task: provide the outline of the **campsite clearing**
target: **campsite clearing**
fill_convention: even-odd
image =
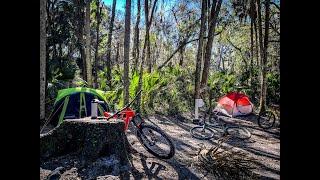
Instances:
[[[194,126],[189,118],[192,115],[184,114],[183,116],[175,117],[168,117],[160,115],[149,116],[146,121],[159,127],[167,133],[171,137],[176,149],[176,154],[172,159],[166,160],[161,160],[148,153],[138,141],[134,133],[133,128],[129,128],[127,135],[129,141],[133,148],[131,156],[131,161],[132,165],[131,170],[121,175],[131,179],[137,179],[135,178],[148,179],[152,178],[159,179],[214,179],[213,175],[209,174],[193,165],[193,159],[197,154],[198,150],[203,146],[209,147],[217,143],[216,139],[206,140],[199,140],[192,137],[189,131]],[[236,121],[250,130],[253,136],[248,140],[242,141],[231,139],[223,144],[223,147],[232,147],[243,152],[256,159],[254,163],[257,167],[253,172],[261,177],[272,179],[280,179],[280,128],[276,127],[270,130],[266,131],[259,128],[253,116],[249,116],[241,119],[231,118],[228,121]],[[102,157],[93,163],[84,170],[76,169],[77,156],[68,155],[64,157],[55,159],[48,163],[47,167],[55,164],[66,165],[65,173],[81,178],[87,177],[91,174],[95,174],[94,178],[102,179],[113,172],[101,171],[106,158],[111,162],[108,157]],[[49,174],[47,170],[54,170],[56,165],[50,169],[42,167],[41,173]],[[112,178],[120,178],[119,174]]]

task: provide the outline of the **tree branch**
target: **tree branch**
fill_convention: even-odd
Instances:
[[[155,9],[155,5],[156,7],[157,0],[155,0],[152,8],[151,14],[149,20],[150,18],[148,26],[150,27],[152,22],[153,16]]]
[[[267,42],[280,42],[280,40],[270,40]]]
[[[231,45],[233,47],[240,52],[240,54],[246,66],[247,69],[247,61],[245,59],[245,57],[244,57],[241,49],[233,44],[229,39],[228,37],[227,40]]]
[[[269,23],[272,29],[280,36],[280,33],[275,27],[272,23]]]
[[[280,12],[280,6],[278,5],[274,2],[270,2],[271,5],[274,5]]]
[[[159,66],[158,65],[158,70],[159,70],[165,66],[173,57],[179,50],[188,44],[192,42],[200,40],[199,39],[198,37],[197,39],[193,39],[186,42],[181,43],[177,49],[170,55],[164,63]],[[220,34],[221,32],[222,34],[222,29],[221,31],[215,34],[214,36],[216,36]],[[209,37],[203,37],[203,39],[207,39]]]
[[[280,6],[274,2],[270,1],[270,3],[269,1],[270,5],[274,5],[280,12]],[[266,1],[263,1],[260,3],[265,4],[266,4]]]
[[[242,50],[238,47],[233,44],[235,43],[232,43],[229,39],[228,37],[227,40],[231,45],[233,47],[241,53],[242,53]]]

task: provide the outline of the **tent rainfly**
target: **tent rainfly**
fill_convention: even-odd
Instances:
[[[49,122],[55,126],[61,124],[64,119],[73,119],[91,116],[91,102],[94,98],[105,102],[105,104],[99,104],[98,107],[99,112],[98,113],[99,116],[103,116],[103,112],[110,111],[106,100],[104,91],[88,88],[80,87],[75,88],[70,88],[59,90],[54,105],[52,112],[52,118]]]
[[[220,98],[216,107],[214,110],[222,113],[230,117],[234,117],[243,115],[247,115],[253,112],[253,104],[250,102],[249,97],[244,94],[237,92],[231,92],[226,95]]]

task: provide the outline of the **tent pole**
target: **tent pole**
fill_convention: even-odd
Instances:
[[[82,116],[82,112],[83,108],[85,112],[85,116],[87,116],[86,102],[84,93],[80,93],[80,101],[79,114],[79,118],[82,118],[81,114]]]
[[[64,105],[61,113],[59,119],[58,125],[61,124],[64,118],[66,110],[69,100],[69,96],[67,96],[64,101]]]

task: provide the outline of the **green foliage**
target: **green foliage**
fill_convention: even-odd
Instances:
[[[154,113],[155,111],[167,114],[174,114],[185,111],[190,111],[192,107],[194,86],[192,84],[192,74],[187,74],[190,73],[186,70],[183,70],[177,66],[170,68],[168,68],[164,71],[160,72],[155,70],[151,73],[143,72],[142,97],[141,105],[142,107],[142,112],[148,113]],[[104,71],[99,72],[100,89],[104,90],[108,90],[106,94],[106,99],[111,105],[115,105],[120,108],[123,106],[123,102],[122,73],[123,69],[114,69],[112,72],[112,90],[108,89],[105,82],[106,80]],[[136,72],[131,75],[129,90],[130,100],[136,95],[138,89],[139,79],[139,74],[140,73]]]
[[[279,104],[280,102],[280,75],[275,73],[274,73],[271,72],[266,75],[267,79],[267,103]]]
[[[254,44],[253,64],[251,68],[250,21],[245,20],[241,22],[237,18],[231,2],[225,1],[222,6],[215,32],[220,34],[215,37],[213,51],[218,51],[219,47],[223,47],[221,51],[214,53],[214,61],[218,57],[222,58],[224,62],[223,66],[217,67],[215,71],[211,71],[208,80],[208,84],[213,89],[215,99],[231,91],[235,91],[237,86],[246,86],[250,88],[241,90],[248,95],[255,104],[260,94],[261,71],[256,54],[256,44]],[[58,90],[70,86],[69,82],[73,81],[71,86],[87,87],[87,83],[81,77],[80,71],[83,67],[80,50],[82,46],[79,29],[84,21],[78,13],[84,10],[83,1],[59,0],[53,5],[48,6],[47,43],[47,80],[50,85],[47,90],[47,98],[54,99]],[[195,63],[198,42],[194,41],[185,46],[183,67],[175,65],[179,62],[179,52],[171,60],[172,65],[164,67],[160,72],[155,69],[151,73],[143,72],[142,87],[143,91],[142,98],[142,110],[147,113],[158,111],[169,114],[193,110]],[[188,41],[197,38],[200,26],[200,21],[196,22],[200,15],[198,8],[199,2],[189,1],[189,4],[181,1],[173,2],[172,11],[168,12],[161,8],[154,13],[154,23],[150,31],[150,40],[152,52],[159,49],[159,54],[150,54],[158,58],[155,66],[164,61],[177,47],[181,40],[185,39]],[[280,47],[279,43],[268,43],[268,68],[271,72],[267,73],[267,97],[268,103],[280,103],[280,78],[278,70]],[[123,69],[113,65],[111,74],[112,80],[110,88],[107,84],[105,69],[97,71],[99,89],[107,91],[106,96],[110,104],[115,104],[119,107],[123,106]],[[101,60],[105,55],[108,36],[109,19],[111,14],[111,6],[103,6],[100,28],[100,40],[98,54]],[[118,12],[115,17],[114,36],[112,48],[112,58],[116,52],[115,45],[120,42],[123,37],[124,14]],[[91,1],[91,23],[90,30],[92,38],[91,47],[95,48],[97,23],[96,14],[97,10],[96,1]],[[136,95],[139,82],[139,72],[133,72],[130,78],[129,94],[131,99]],[[278,11],[273,5],[271,11],[270,22],[280,31]],[[140,50],[142,50],[144,41],[144,26],[140,25]],[[269,34],[269,40],[279,40],[279,35],[271,28]],[[122,62],[121,54],[117,62]],[[124,51],[120,45],[120,54]]]
[[[159,87],[157,95],[154,98],[154,110],[169,114],[175,114],[181,112],[190,111],[192,110],[193,100],[194,89],[193,82],[193,76],[188,69],[183,69],[178,66],[174,66],[173,68],[168,68],[162,72],[161,77],[161,86]]]
[[[68,58],[62,57],[60,58],[56,58],[51,60],[50,63],[47,64],[47,71],[46,71],[49,83],[50,82],[56,80],[71,80],[75,77],[75,73],[77,69],[77,66],[74,61],[69,60]]]
[[[76,87],[87,87],[88,83],[87,85],[87,82],[78,76],[79,77],[76,77],[73,81],[73,85]]]
[[[227,74],[224,72],[215,72],[217,73],[213,73],[208,79],[208,85],[211,89],[213,92],[214,99],[215,98],[219,97],[227,93],[235,90],[236,80],[237,80],[235,75],[233,74]]]

